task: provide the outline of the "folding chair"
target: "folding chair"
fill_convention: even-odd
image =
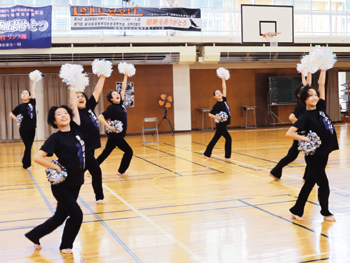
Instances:
[[[142,137],[141,142],[145,144],[159,143],[158,126],[158,119],[157,117],[153,117],[151,118],[145,118],[143,119],[142,130]],[[145,132],[146,132],[149,131],[154,132],[150,135],[154,138],[153,139],[152,141],[146,141],[145,136]],[[149,125],[148,124],[146,128],[145,125],[147,123],[155,123],[155,127],[153,126],[149,127]],[[155,139],[155,135],[156,133],[156,137]]]

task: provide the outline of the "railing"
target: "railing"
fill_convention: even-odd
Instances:
[[[346,37],[350,37],[350,11],[316,11],[294,10],[294,33],[296,37],[336,37],[341,38]],[[241,33],[241,15],[240,10],[234,9],[207,7],[201,8],[202,22],[202,32],[182,32],[182,36],[216,36],[239,37]],[[71,37],[75,36],[86,37],[98,37],[103,36],[108,37],[123,36],[125,31],[121,30],[92,30],[70,31],[70,12],[69,5],[53,5],[52,24],[52,37]],[[134,30],[132,31],[126,31],[127,35],[140,37],[145,36],[163,36],[167,35],[167,31],[148,31]],[[14,5],[8,5],[0,4],[0,7],[9,7]]]

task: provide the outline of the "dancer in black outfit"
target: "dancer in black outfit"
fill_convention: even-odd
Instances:
[[[83,92],[77,92],[77,104],[79,112],[81,123],[81,131],[82,137],[85,143],[86,151],[86,168],[90,173],[92,177],[92,185],[94,190],[96,203],[99,204],[103,204],[104,195],[102,185],[102,173],[99,164],[94,156],[95,149],[101,148],[100,137],[98,121],[97,117],[94,112],[94,110],[98,102],[98,99],[102,91],[105,80],[106,79],[104,75],[101,75],[99,80],[90,99],[88,99],[87,95]]]
[[[123,128],[122,132],[118,133],[107,133],[108,139],[105,148],[101,154],[97,159],[98,163],[100,164],[108,157],[115,147],[117,147],[124,152],[121,163],[118,170],[117,174],[122,175],[126,175],[125,173],[129,166],[133,155],[133,151],[124,138],[126,134],[127,126],[127,111],[123,105],[123,101],[125,96],[125,92],[127,84],[127,80],[128,76],[125,74],[122,86],[121,95],[116,90],[110,91],[107,96],[107,100],[112,103],[103,113],[99,115],[98,120],[110,130],[115,130],[115,127],[110,126],[107,122],[108,120],[113,121],[118,120],[123,123]]]
[[[54,154],[58,157],[58,161],[62,166],[66,168],[68,175],[65,181],[55,185],[50,185],[53,195],[57,201],[57,207],[54,215],[42,224],[24,235],[33,242],[36,249],[41,249],[39,240],[44,236],[52,232],[63,223],[67,219],[63,233],[60,249],[62,253],[71,254],[74,241],[82,224],[83,214],[81,209],[77,202],[77,198],[81,187],[84,181],[85,151],[85,146],[80,131],[80,119],[77,104],[77,98],[76,93],[71,91],[70,94],[69,108],[65,105],[58,107],[53,107],[49,110],[48,119],[48,124],[59,130],[50,136],[35,156],[34,161],[42,166],[60,171],[62,170],[58,165],[54,164],[45,158]]]
[[[20,125],[19,132],[25,146],[24,154],[22,159],[23,169],[31,169],[31,150],[33,142],[34,142],[36,125],[36,107],[35,90],[35,86],[36,82],[34,82],[32,87],[31,92],[28,90],[24,90],[21,95],[21,99],[23,100],[23,103],[18,105],[9,115],[12,119],[17,120],[17,116],[21,114],[23,118],[19,125]]]
[[[299,154],[298,147],[298,141],[294,140],[292,145],[288,152],[288,154],[278,162],[278,163],[270,172],[269,176],[273,178],[276,181],[280,181],[282,174],[282,169],[286,166],[292,162],[297,158]],[[295,95],[296,95],[298,101],[296,106],[294,110],[289,117],[289,120],[294,123],[295,123],[300,116],[305,112],[306,108],[305,103],[300,102],[299,93],[302,88],[307,86],[311,86],[312,77],[312,73],[308,73],[308,77],[306,82],[304,75],[302,74],[301,73],[302,81],[302,85],[298,86],[295,91]],[[303,175],[303,180],[305,180],[307,173],[307,168],[305,168],[304,177]]]
[[[325,171],[329,154],[334,150],[339,150],[336,132],[331,120],[326,114],[325,95],[325,78],[326,72],[321,70],[319,82],[319,93],[314,87],[306,87],[301,90],[300,95],[300,100],[306,104],[306,111],[294,124],[288,131],[286,136],[295,140],[307,140],[309,139],[296,133],[299,131],[309,132],[310,130],[316,133],[320,137],[321,145],[314,154],[305,156],[305,160],[308,168],[308,174],[302,187],[295,205],[290,210],[292,217],[298,220],[303,220],[304,208],[309,195],[316,183],[319,186],[318,191],[318,198],[321,208],[321,213],[326,221],[335,221],[335,217],[330,212],[328,208],[328,202],[330,191],[328,180]]]
[[[222,87],[223,91],[217,90],[214,93],[214,97],[217,101],[210,112],[209,117],[219,121],[216,125],[216,132],[214,136],[208,145],[203,155],[208,158],[211,157],[212,151],[217,142],[223,135],[225,139],[225,158],[230,158],[232,149],[232,140],[230,135],[227,130],[227,125],[229,125],[231,118],[230,113],[230,109],[226,101],[226,80],[222,77]],[[222,122],[222,119],[216,116],[214,116],[222,111],[226,112],[228,116],[226,121]]]

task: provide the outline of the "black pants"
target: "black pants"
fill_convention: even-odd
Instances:
[[[124,154],[118,170],[119,173],[123,174],[128,168],[130,164],[133,155],[133,151],[132,149],[125,140],[124,138],[118,137],[108,137],[108,139],[105,148],[101,154],[97,159],[97,162],[100,164],[107,158],[114,149],[116,147],[117,147],[124,152]]]
[[[66,222],[64,230],[60,247],[60,250],[69,248],[73,248],[73,243],[80,229],[83,219],[83,214],[81,209],[77,202],[77,198],[79,194],[80,188],[81,186],[76,187],[72,187],[56,186],[52,185],[51,188],[53,194],[58,203],[56,210],[54,215],[42,224],[36,227],[25,235],[35,244],[40,244],[39,241],[42,237],[52,232],[58,227],[63,224],[67,217],[69,217]]]
[[[308,170],[308,175],[303,186],[302,187],[295,205],[290,209],[290,212],[298,216],[302,216],[304,212],[304,208],[307,201],[308,197],[314,186],[316,184],[319,186],[318,191],[318,198],[321,208],[321,215],[326,216],[332,215],[328,209],[328,202],[330,191],[328,180],[325,170],[328,160],[328,153],[327,155],[315,156],[305,156],[305,160],[307,164]]]
[[[35,136],[35,127],[34,129],[22,130],[20,128],[20,135],[24,143],[25,147],[25,149],[24,154],[22,160],[24,170],[25,169],[31,166],[31,150],[32,146]]]
[[[282,169],[286,166],[292,162],[297,158],[299,154],[298,147],[298,141],[296,140],[294,140],[292,145],[288,152],[288,154],[278,162],[278,163],[270,172],[273,176],[277,178],[281,178],[282,174]],[[306,166],[303,178],[305,181],[305,179],[307,175],[307,168]]]
[[[229,158],[231,157],[232,145],[232,140],[230,135],[226,127],[219,127],[221,128],[217,128],[216,132],[214,135],[214,136],[208,145],[204,153],[205,156],[210,157],[212,153],[212,151],[217,142],[220,138],[222,136],[224,136],[225,140],[225,158]]]
[[[86,163],[85,161],[86,170],[89,170],[90,173],[92,178],[92,185],[95,195],[95,199],[98,200],[103,200],[104,198],[103,190],[102,185],[102,173],[99,164],[95,158],[94,155],[94,150],[90,150],[92,151],[86,151],[85,153]]]

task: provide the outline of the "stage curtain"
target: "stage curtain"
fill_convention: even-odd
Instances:
[[[0,77],[0,117],[1,121],[0,130],[0,140],[16,140],[20,139],[19,129],[17,125],[16,121],[9,117],[10,112],[18,105],[23,102],[21,98],[21,94],[24,89],[30,90],[29,84],[29,80],[28,75],[5,75]]]

